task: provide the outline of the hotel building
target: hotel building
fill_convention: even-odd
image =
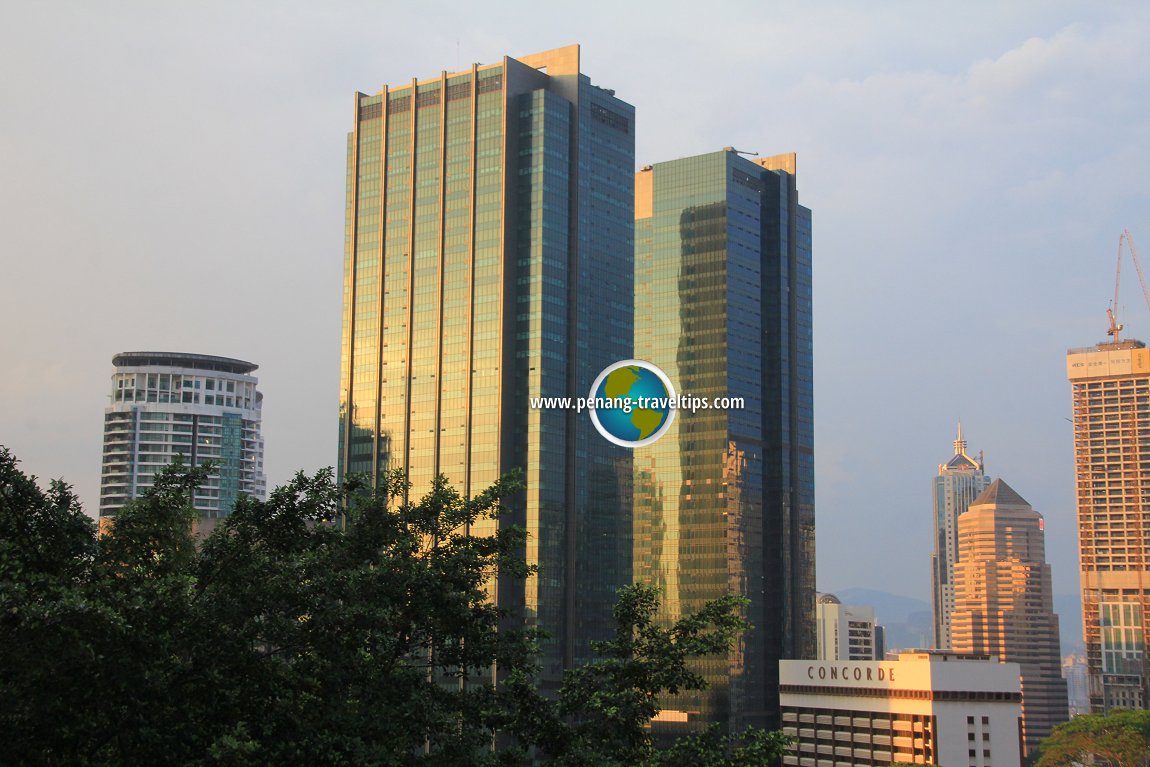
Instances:
[[[934,551],[932,555],[932,586],[933,646],[937,649],[951,648],[951,633],[950,616],[955,606],[954,567],[958,559],[958,519],[976,497],[989,485],[991,480],[984,473],[981,455],[977,461],[966,453],[967,443],[964,439],[960,422],[954,444],[954,454],[946,463],[938,465],[938,473],[933,482]]]
[[[1101,714],[1116,708],[1147,708],[1150,704],[1150,665],[1144,640],[1150,628],[1150,352],[1141,341],[1127,340],[1068,351],[1067,372],[1072,391],[1080,569],[1090,710]]]
[[[1017,767],[1020,763],[1020,694],[1018,665],[1010,663],[1001,664],[987,656],[971,656],[939,651],[902,652],[895,661],[781,661],[780,666],[782,731],[796,739],[782,759],[786,767],[887,767],[894,763],[943,765],[947,767]]]
[[[267,492],[263,463],[264,446],[261,434],[262,395],[257,388],[256,365],[242,360],[207,355],[164,352],[130,352],[115,355],[110,404],[105,413],[101,490],[99,513],[102,520],[113,516],[128,501],[152,486],[155,474],[179,455],[189,467],[213,460],[219,467],[196,492],[192,501],[201,514],[200,535],[209,532],[217,520],[228,515],[241,493],[263,500]]]
[[[529,532],[525,557],[540,570],[525,582],[500,582],[493,596],[501,607],[548,633],[541,646],[543,687],[558,686],[564,670],[591,657],[590,641],[610,635],[616,588],[631,581],[631,452],[600,437],[585,412],[529,408],[530,397],[585,397],[599,372],[612,363],[632,357],[634,108],[580,73],[580,47],[567,47],[385,87],[374,95],[356,94],[348,146],[338,475],[360,474],[377,484],[388,470],[405,469],[418,498],[441,473],[465,496],[475,496],[512,468],[523,468],[526,489],[507,518],[482,521],[472,532],[490,535],[499,524],[518,524]]]
[[[952,646],[956,652],[990,655],[1019,666],[1021,676],[1023,755],[1029,759],[1037,755],[1040,742],[1051,733],[1054,726],[1068,720],[1067,686],[1062,677],[1058,617],[1053,611],[1050,565],[1045,562],[1044,519],[1004,481],[997,479],[958,518],[959,557],[955,569],[955,608],[951,616]]]
[[[708,722],[777,727],[778,660],[816,656],[811,251],[811,211],[798,203],[795,154],[750,159],[730,149],[656,164],[635,175],[635,357],[655,364],[667,374],[678,391],[701,397],[741,397],[743,409],[683,411],[661,440],[634,452],[634,579],[658,586],[664,594],[663,617],[668,622],[699,609],[708,601],[732,592],[749,598],[746,616],[753,627],[726,656],[704,659],[697,665],[710,687],[665,698],[658,727],[689,729]]]

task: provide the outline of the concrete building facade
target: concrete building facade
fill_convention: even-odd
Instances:
[[[1054,726],[1068,720],[1067,686],[1062,677],[1058,618],[1053,609],[1050,565],[1045,562],[1044,519],[1004,481],[997,479],[981,494],[959,518],[959,556],[955,568],[955,609],[951,617],[953,649],[957,652],[995,656],[1004,662],[1017,663],[1021,673],[1023,753],[1027,758],[1036,755],[1041,740],[1050,735]]]
[[[1088,692],[1092,712],[1103,713],[1116,708],[1147,708],[1150,704],[1150,668],[1145,639],[1150,629],[1150,352],[1141,341],[1129,340],[1067,351],[1067,372],[1072,391],[1079,550]]]
[[[99,512],[101,519],[112,517],[125,503],[151,487],[156,473],[179,455],[189,467],[213,460],[219,468],[196,492],[193,501],[201,516],[200,533],[204,534],[230,512],[240,494],[265,499],[264,446],[261,430],[263,397],[254,374],[257,365],[242,360],[199,354],[163,352],[130,352],[114,355],[110,405],[106,408]]]
[[[818,644],[817,659],[826,661],[847,660],[880,660],[885,657],[880,628],[876,624],[874,608],[867,606],[843,605],[834,594],[820,594],[816,600],[816,619]]]
[[[1010,663],[1001,664],[989,656],[973,656],[937,651],[902,652],[895,661],[783,661],[780,665],[782,724],[784,733],[795,738],[782,763],[788,767],[889,767],[892,763],[935,764],[947,767],[1017,767],[1020,763],[1020,694],[1018,665]]]

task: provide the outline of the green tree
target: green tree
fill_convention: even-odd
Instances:
[[[571,674],[556,701],[544,699],[535,690],[535,634],[511,629],[486,592],[493,577],[529,578],[533,572],[522,559],[524,531],[504,524],[491,536],[468,535],[473,524],[501,514],[500,499],[520,487],[514,478],[504,479],[474,499],[463,499],[440,478],[419,502],[406,502],[409,488],[401,475],[392,475],[378,492],[335,484],[329,470],[297,477],[262,503],[246,497],[199,547],[191,531],[196,513],[187,500],[208,471],[175,465],[159,475],[153,489],[125,507],[100,539],[67,486],[54,482],[46,492],[19,471],[15,459],[0,447],[0,724],[8,763],[48,765],[174,764],[513,765],[535,758],[561,765],[735,766],[765,763],[779,754],[784,742],[779,735],[751,731],[732,741],[711,731],[656,751],[646,728],[661,690],[689,689],[703,682],[686,667],[691,656],[724,650],[741,627],[735,599],[721,601],[667,629],[654,626],[656,594],[642,586],[623,591],[616,612],[616,638],[600,645],[601,660]],[[502,682],[491,685],[491,668],[498,668]]]
[[[622,589],[614,613],[616,628],[614,639],[592,644],[599,658],[583,667],[568,672],[559,696],[558,714],[570,725],[559,730],[559,738],[544,743],[563,767],[607,767],[615,765],[722,767],[727,765],[766,764],[781,755],[787,741],[781,734],[751,729],[736,738],[727,738],[715,728],[698,735],[680,738],[669,747],[659,751],[647,725],[658,710],[659,693],[703,689],[706,681],[688,665],[692,658],[726,652],[736,635],[746,626],[738,611],[746,600],[730,596],[706,604],[698,613],[682,618],[669,627],[661,627],[655,619],[660,600],[656,588],[638,585]]]
[[[1104,760],[1114,767],[1148,767],[1150,763],[1150,710],[1118,710],[1106,715],[1082,715],[1055,727],[1051,735],[1042,741],[1036,767],[1066,767],[1089,763],[1091,756]]]

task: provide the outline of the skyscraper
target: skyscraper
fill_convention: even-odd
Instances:
[[[966,453],[967,442],[963,439],[961,423],[959,423],[954,443],[954,454],[948,462],[939,465],[938,474],[933,481],[934,531],[934,551],[932,555],[932,586],[933,640],[935,649],[949,649],[951,645],[950,615],[954,608],[954,567],[958,557],[958,518],[990,483],[990,478],[985,476],[981,458],[977,462]]]
[[[818,643],[817,658],[824,661],[847,660],[882,660],[884,656],[880,628],[876,624],[874,609],[868,606],[845,605],[833,594],[820,594],[816,600],[816,618]]]
[[[201,513],[200,534],[208,533],[218,520],[228,515],[241,492],[262,500],[266,495],[261,428],[263,395],[257,390],[256,364],[235,359],[207,355],[164,352],[129,352],[115,355],[110,407],[106,408],[99,514],[102,519],[113,516],[128,501],[152,486],[155,473],[180,455],[189,467],[215,460],[219,469],[195,492],[194,505]]]
[[[1072,392],[1080,567],[1090,709],[1098,714],[1116,708],[1146,708],[1150,703],[1150,666],[1144,640],[1150,628],[1150,352],[1141,341],[1129,340],[1067,351],[1067,372]]]
[[[748,597],[747,617],[754,627],[725,658],[710,658],[699,666],[711,687],[664,700],[665,719],[777,726],[779,659],[815,657],[815,626],[811,240],[811,213],[798,203],[795,154],[752,160],[728,150],[656,164],[636,176],[636,273],[635,356],[661,367],[682,395],[744,398],[743,408],[682,411],[661,440],[635,451],[635,580],[656,584],[663,591],[665,620],[698,610],[705,602],[730,592]]]
[[[1044,519],[1002,479],[996,480],[958,518],[959,557],[955,567],[955,608],[951,617],[953,649],[957,652],[998,656],[999,661],[1020,664],[1022,703],[1022,731],[1025,756],[1034,756],[1042,739],[1049,736],[1054,726],[1068,719],[1067,687],[1061,673],[1058,617],[1053,610],[1050,566],[1045,562]]]
[[[406,469],[418,496],[440,472],[465,495],[475,495],[512,468],[523,467],[526,490],[511,520],[529,531],[526,556],[540,571],[525,584],[499,583],[497,602],[550,634],[542,648],[544,685],[558,684],[563,669],[589,656],[591,638],[607,635],[616,588],[630,580],[630,452],[603,440],[584,413],[529,408],[530,397],[583,397],[603,367],[632,356],[634,108],[580,74],[580,47],[572,46],[386,88],[374,95],[356,94],[354,127],[348,145],[339,473],[361,473],[376,483],[389,469]],[[489,520],[474,532],[491,533],[497,523]]]

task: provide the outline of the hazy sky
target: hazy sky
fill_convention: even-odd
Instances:
[[[637,165],[733,147],[763,153],[798,152],[800,198],[814,213],[817,514],[820,589],[867,587],[928,599],[931,538],[930,478],[950,455],[955,421],[961,417],[972,453],[984,449],[989,473],[1004,479],[1044,514],[1056,592],[1078,591],[1067,348],[1104,340],[1118,236],[1125,226],[1148,247],[1150,8],[1134,3],[689,2],[471,3],[6,2],[0,11],[0,438],[33,474],[70,480],[94,514],[97,504],[103,416],[115,352],[134,350],[188,351],[238,357],[260,364],[269,483],[335,463],[346,133],[351,128],[353,93],[579,42],[585,73],[637,108]],[[1127,261],[1120,310],[1130,335],[1150,339],[1150,313]]]

